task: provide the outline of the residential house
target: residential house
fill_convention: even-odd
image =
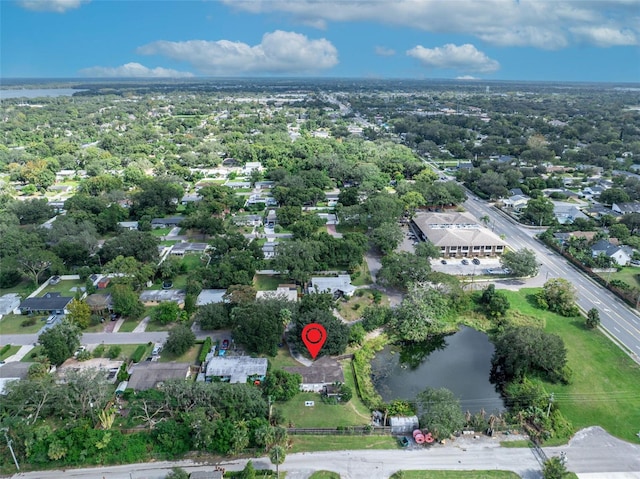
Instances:
[[[279,284],[276,290],[262,291],[256,291],[256,299],[278,299],[282,298],[292,302],[298,302],[298,287],[294,284]]]
[[[111,312],[113,309],[113,302],[111,294],[107,293],[97,293],[89,295],[84,299],[86,303],[91,309],[92,313],[97,314],[102,314],[106,312]]]
[[[626,203],[613,203],[611,208],[613,212],[620,214],[635,213],[640,213],[640,202],[630,202]]]
[[[223,479],[223,472],[220,470],[215,470],[211,471],[199,471],[191,472],[188,479]]]
[[[172,363],[146,361],[135,364],[131,369],[127,387],[136,391],[152,389],[157,387],[165,381],[175,379],[187,380],[191,374],[191,363],[171,362]]]
[[[312,277],[310,283],[309,291],[312,293],[329,293],[336,297],[351,297],[357,288],[351,284],[351,276],[346,274],[331,277]]]
[[[33,363],[31,362],[13,361],[0,365],[0,396],[5,394],[7,384],[14,381],[19,381],[28,378],[28,370]]]
[[[250,182],[240,181],[227,181],[224,185],[233,189],[247,189],[251,188],[251,184]]]
[[[216,379],[223,382],[238,383],[242,383],[260,381],[264,380],[267,371],[268,361],[266,358],[254,358],[246,356],[236,356],[232,357],[226,356],[217,356],[211,358],[207,364],[205,376],[207,381]]]
[[[502,200],[505,207],[511,209],[515,211],[520,211],[525,208],[530,198],[526,196],[522,195],[514,195]]]
[[[260,225],[262,221],[262,217],[259,215],[236,215],[232,217],[233,224],[240,226],[256,226]]]
[[[265,170],[260,162],[248,162],[243,166],[242,170],[242,174],[245,175],[250,175],[253,171],[257,171],[259,172]]]
[[[138,230],[139,225],[139,221],[121,221],[123,222],[118,222],[118,226],[126,230]]]
[[[115,384],[117,380],[117,374],[124,361],[120,360],[114,360],[106,358],[93,358],[88,360],[80,361],[73,357],[68,359],[61,365],[57,367],[56,371],[59,381],[65,381],[67,374],[71,371],[93,371],[97,375],[102,375],[110,384]]]
[[[183,307],[186,295],[185,290],[167,289],[165,290],[145,290],[140,293],[140,301],[147,306],[157,305],[162,302],[169,301],[177,303],[179,307]]]
[[[204,253],[210,246],[206,243],[194,243],[184,241],[175,244],[171,247],[170,254],[179,256],[183,256],[187,253]]]
[[[267,241],[262,247],[262,251],[264,256],[264,259],[271,259],[275,257],[276,255],[276,250],[279,243],[277,242],[271,242]]]
[[[560,246],[568,243],[571,238],[584,238],[588,241],[594,240],[593,239],[598,232],[592,231],[573,231],[575,232],[559,233],[554,233],[554,237]]]
[[[285,367],[283,368],[290,373],[301,374],[302,380],[299,390],[307,392],[324,392],[326,388],[336,383],[344,383],[344,376],[342,368],[339,362],[335,359],[328,356],[323,356],[308,366]]]
[[[0,316],[12,313],[16,309],[19,307],[21,300],[20,295],[16,293],[9,293],[0,297]]]
[[[628,246],[615,245],[604,239],[597,242],[591,247],[592,257],[596,257],[602,255],[604,255],[612,259],[617,264],[621,266],[627,265],[631,260],[633,256],[633,249]]]
[[[28,298],[22,301],[18,308],[22,314],[68,314],[66,308],[73,299],[73,297],[62,296],[60,292],[50,292],[41,297]]]
[[[468,257],[501,255],[508,244],[489,229],[480,225],[476,219],[468,212],[434,213],[420,212],[415,215],[411,222],[420,239],[429,241],[440,248],[441,256],[446,257]]]
[[[588,216],[583,213],[580,208],[573,204],[569,203],[553,202],[554,206],[554,215],[559,224],[570,224],[574,222],[577,218],[585,219],[589,219]]]
[[[175,227],[179,226],[184,219],[184,217],[176,216],[177,217],[161,218],[155,218],[151,220],[151,224],[152,228],[156,228]]]
[[[196,194],[185,194],[181,199],[181,204],[184,205],[188,205],[186,204],[201,202],[202,198],[199,194],[195,193]]]
[[[228,290],[224,289],[203,289],[199,294],[196,300],[196,306],[202,306],[208,304],[217,303],[221,303],[225,301],[224,296]]]
[[[272,209],[273,210],[269,210],[267,216],[265,220],[265,226],[272,228],[277,224],[277,218],[276,211]]]

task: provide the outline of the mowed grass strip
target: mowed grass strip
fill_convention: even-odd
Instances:
[[[561,336],[567,349],[568,365],[573,373],[569,385],[543,383],[549,393],[553,392],[555,401],[563,415],[569,419],[576,430],[586,427],[597,425],[602,427],[614,436],[637,444],[640,440],[636,435],[640,421],[640,366],[600,331],[586,329],[583,318],[566,318],[537,308],[531,304],[530,299],[538,289],[523,289],[518,292],[505,291],[511,303],[511,307],[525,314],[543,317],[546,331]]]
[[[404,470],[391,476],[391,479],[478,479],[520,479],[519,475],[510,471],[489,470],[483,471],[462,471],[458,470],[454,471],[435,471],[420,470],[416,471]]]
[[[369,423],[369,419],[356,414],[353,407],[349,403],[345,404],[327,404],[322,402],[320,394],[308,392],[301,392],[292,399],[284,403],[278,403],[274,406],[283,413],[283,415],[291,425],[288,427],[305,428],[333,428],[351,426],[363,426]],[[305,401],[314,401],[314,406],[305,406]]]
[[[399,447],[395,438],[391,436],[368,436],[354,435],[350,436],[324,435],[294,435],[289,437],[292,441],[292,447],[288,453],[329,451],[352,450],[381,449],[398,449]]]

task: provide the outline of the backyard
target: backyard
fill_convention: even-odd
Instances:
[[[350,322],[360,319],[363,311],[370,305],[379,304],[383,306],[389,306],[389,300],[387,296],[377,290],[363,289],[359,289],[346,301],[342,300],[338,302],[336,308],[340,315],[345,321]],[[376,304],[376,297],[380,299]]]

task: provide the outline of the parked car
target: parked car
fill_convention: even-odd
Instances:
[[[229,341],[228,339],[224,339],[222,343],[221,349],[228,349],[229,345]]]
[[[439,262],[441,262],[441,264],[446,265],[447,263],[447,261],[443,259]]]
[[[477,258],[475,258],[472,260],[473,264],[478,265],[480,264],[480,260]]]
[[[469,263],[470,262],[466,259],[464,259],[460,262],[464,265],[468,265]]]

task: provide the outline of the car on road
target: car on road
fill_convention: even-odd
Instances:
[[[446,265],[447,263],[447,261],[443,259],[439,262],[441,262],[441,264]]]
[[[469,263],[470,262],[466,259],[464,259],[460,262],[464,265],[468,265]]]
[[[473,264],[478,265],[480,264],[480,260],[478,258],[474,258],[472,261]]]

